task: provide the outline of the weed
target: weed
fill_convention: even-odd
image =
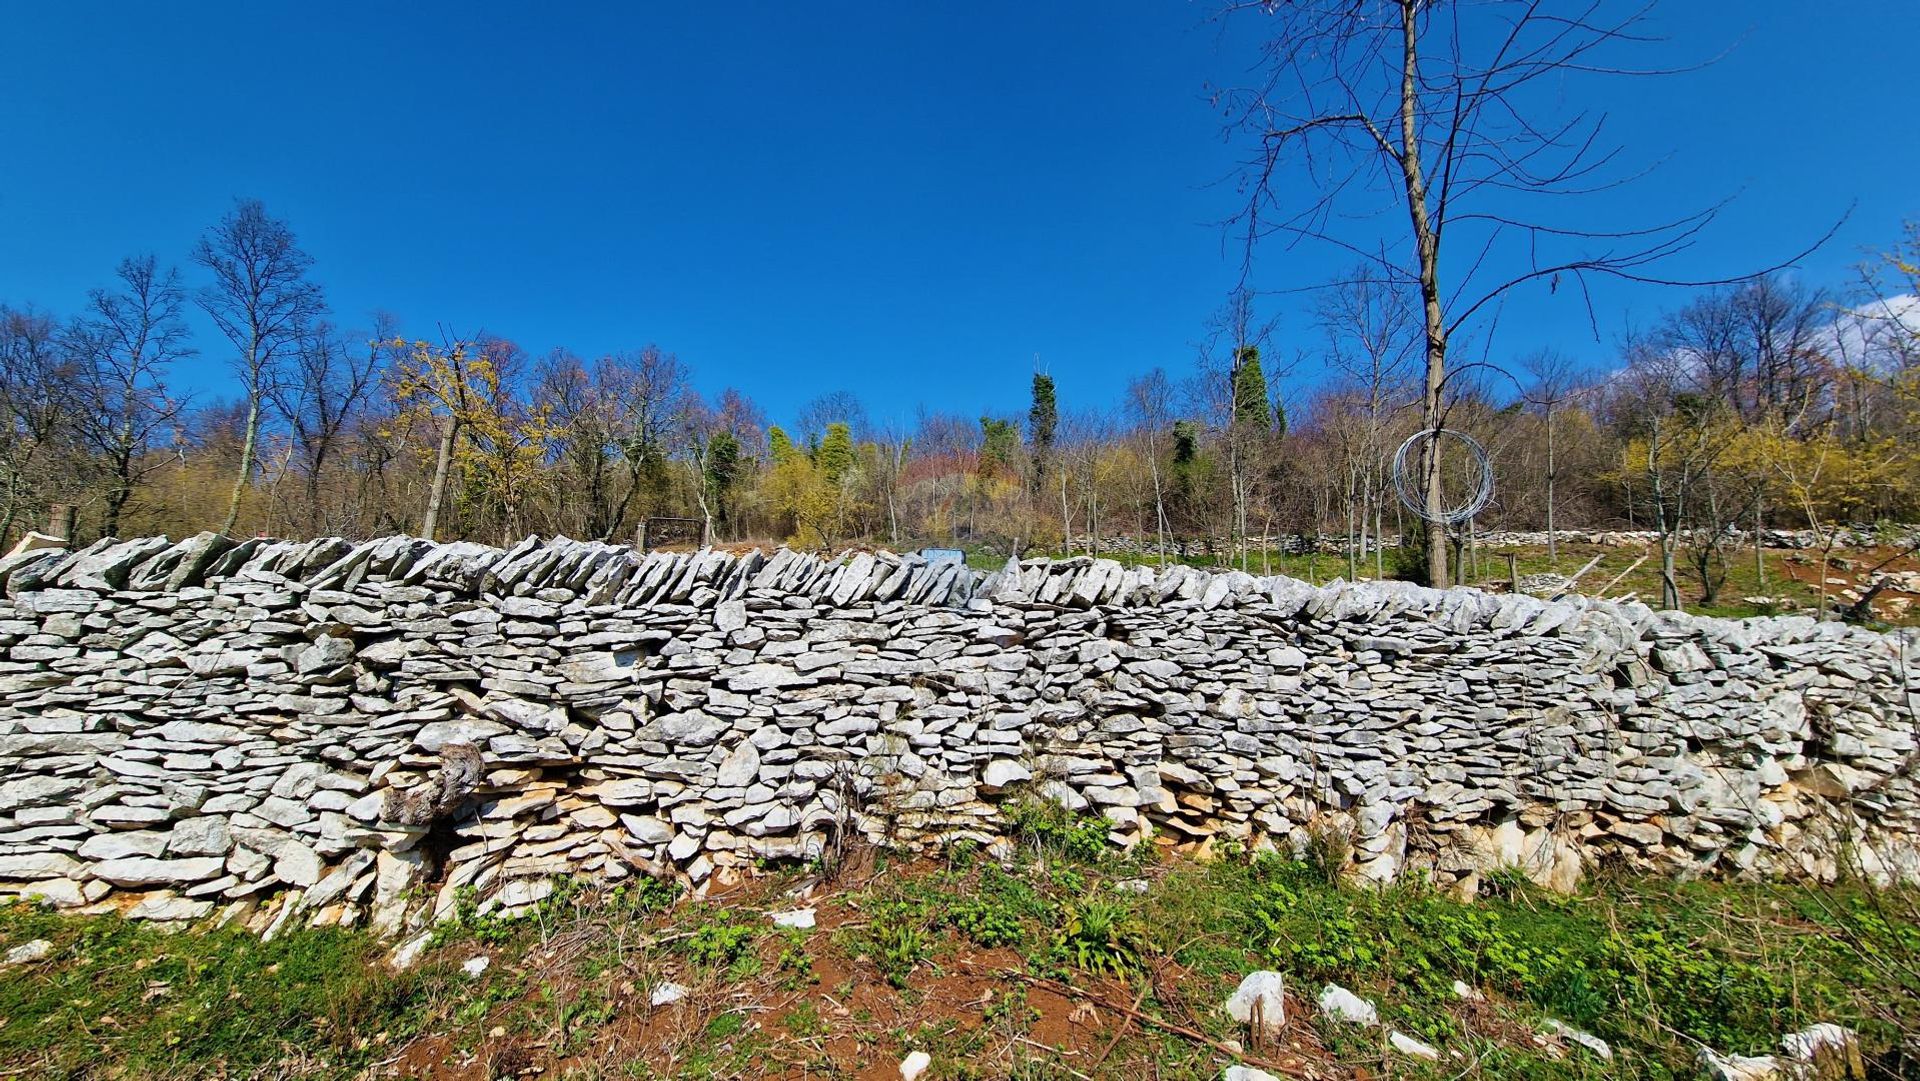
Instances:
[[[1140,967],[1140,938],[1129,909],[1119,902],[1104,900],[1089,900],[1068,906],[1065,919],[1051,947],[1051,957],[1063,964],[1098,975],[1122,975]]]
[[[782,932],[782,945],[775,964],[776,970],[784,975],[783,985],[790,989],[799,985],[817,983],[818,979],[814,972],[812,959],[807,950],[807,933],[799,928],[785,928]]]
[[[1027,797],[1011,801],[1007,807],[1012,833],[1035,853],[1056,855],[1072,861],[1087,863],[1096,863],[1106,854],[1109,825],[1103,817],[1072,812],[1055,801],[1042,798]]]
[[[826,1022],[820,1017],[816,1003],[807,999],[789,1010],[783,1019],[784,1026],[794,1035],[803,1039],[824,1036],[828,1030]]]
[[[911,972],[930,957],[930,950],[925,932],[917,926],[903,923],[893,923],[873,927],[867,935],[867,954],[889,984],[897,988],[905,988]]]
[[[991,864],[985,864],[971,889],[957,889],[955,898],[945,910],[942,921],[976,944],[988,948],[1015,945],[1026,939],[1024,919],[1046,915],[1049,905],[1031,885]]]
[[[736,922],[730,912],[720,911],[697,927],[684,942],[683,951],[696,964],[716,968],[733,966],[747,957],[755,936],[755,928],[748,924]]]

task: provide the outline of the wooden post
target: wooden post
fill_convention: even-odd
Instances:
[[[77,508],[70,504],[56,504],[49,507],[49,515],[48,534],[62,540],[71,543],[76,526]]]
[[[1517,568],[1517,554],[1509,551],[1506,555],[1507,567],[1511,593],[1517,595],[1521,592],[1520,580]]]

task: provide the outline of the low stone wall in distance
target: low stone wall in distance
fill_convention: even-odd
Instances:
[[[1414,868],[1463,891],[1504,865],[1562,887],[1606,864],[1670,874],[1920,877],[1913,641],[1800,617],[1723,621],[1581,599],[1559,602],[1381,583],[1331,585],[1088,560],[1027,561],[990,575],[888,554],[637,553],[626,547],[533,538],[509,550],[407,539],[234,542],[207,535],[100,543],[81,552],[31,552],[0,563],[0,892],[172,921],[210,915],[415,930],[469,886],[505,909],[536,902],[556,876],[674,876],[696,885],[764,859],[807,859],[852,836],[905,848],[1003,840],[1005,800],[1046,797],[1104,814],[1117,844],[1299,846],[1315,831],[1346,838],[1359,876],[1384,880]]]

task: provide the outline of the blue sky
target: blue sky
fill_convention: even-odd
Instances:
[[[1022,409],[1036,354],[1060,383],[1063,406],[1111,405],[1129,378],[1155,366],[1184,371],[1207,318],[1238,278],[1238,250],[1215,223],[1236,207],[1227,176],[1236,158],[1204,96],[1207,83],[1237,80],[1258,25],[1209,23],[1210,6],[1173,2],[628,6],[598,13],[549,5],[32,4],[12,7],[0,88],[0,301],[72,312],[124,255],[148,249],[185,267],[192,240],[239,196],[257,197],[295,226],[342,324],[388,309],[414,332],[491,330],[538,354],[560,344],[587,355],[654,341],[691,364],[703,391],[737,384],[781,421],[815,394],[842,387],[858,392],[875,420],[910,419],[917,404],[967,414]],[[1702,73],[1605,86],[1610,129],[1636,162],[1666,161],[1630,195],[1633,208],[1681,209],[1740,193],[1709,239],[1671,268],[1679,275],[1720,276],[1783,258],[1853,209],[1838,238],[1800,267],[1810,282],[1844,283],[1865,249],[1891,244],[1904,217],[1919,216],[1920,145],[1910,138],[1905,80],[1920,13],[1911,0],[1859,0],[1840,8],[1783,0],[1731,4],[1668,0],[1660,16],[1665,59],[1734,51]],[[1486,349],[1495,360],[1547,344],[1604,363],[1620,330],[1686,298],[1672,289],[1618,286],[1597,291],[1598,342],[1573,291],[1523,293],[1508,304]],[[1297,288],[1326,279],[1349,261],[1328,250],[1263,251],[1253,285],[1272,292],[1284,350],[1317,341]],[[203,354],[179,380],[207,398],[225,392],[221,344],[202,333]]]

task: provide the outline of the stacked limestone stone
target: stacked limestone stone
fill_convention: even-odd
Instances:
[[[1598,861],[1692,873],[1920,875],[1912,643],[1804,617],[1720,622],[1597,602],[1562,603],[1388,584],[1329,585],[1084,560],[1028,561],[991,575],[895,555],[638,554],[625,547],[532,539],[509,550],[415,540],[240,542],[205,536],[116,542],[0,560],[0,890],[165,919],[246,915],[264,928],[292,919],[403,931],[450,907],[464,886],[508,909],[537,901],[556,875],[663,875],[700,883],[763,858],[808,858],[855,834],[902,847],[1000,838],[1000,802],[1023,790],[1104,812],[1117,842],[1293,844],[1344,837],[1362,875],[1385,879],[1412,865],[1466,889],[1503,864],[1565,886]]]

